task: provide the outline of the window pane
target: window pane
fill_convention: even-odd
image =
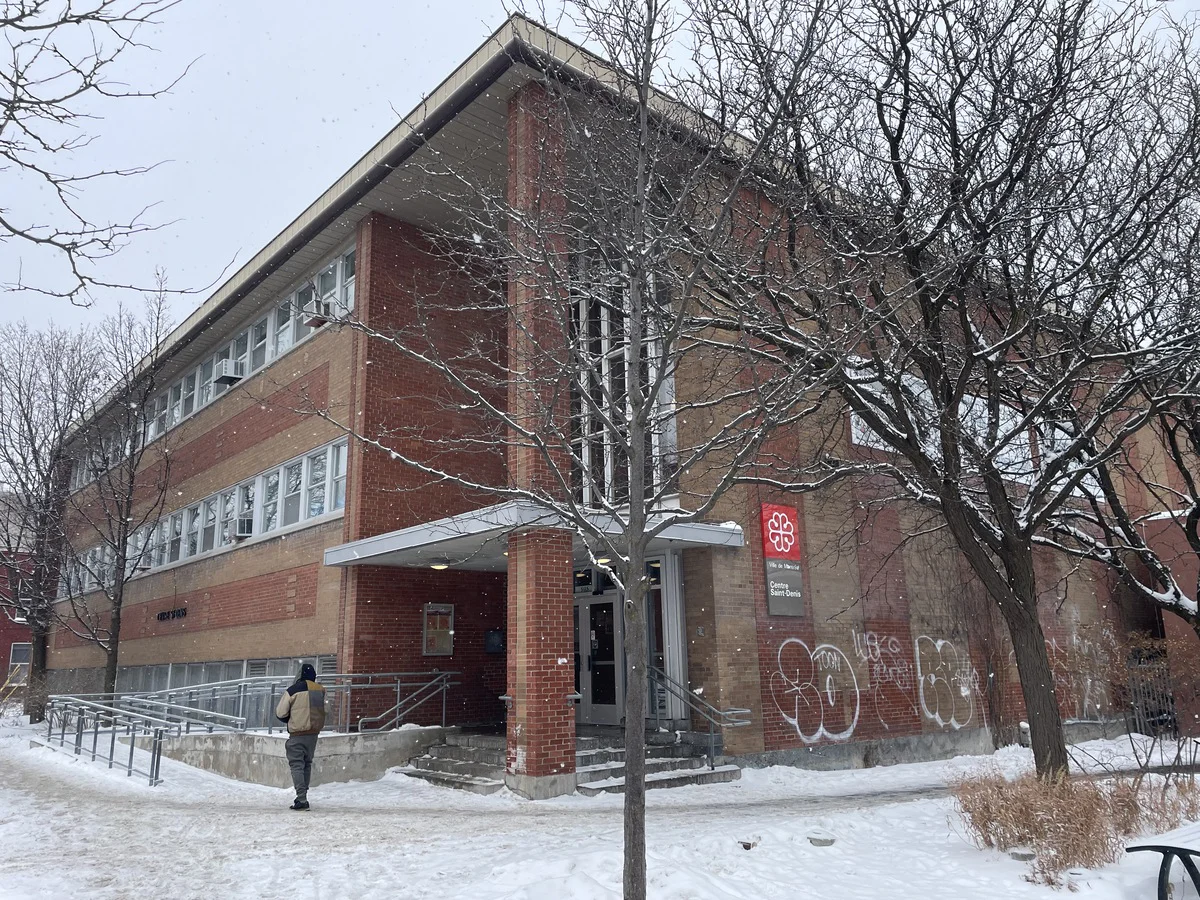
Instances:
[[[320,272],[317,279],[317,294],[323,300],[329,298],[335,291],[337,282],[336,271],[336,263],[330,265]]]
[[[264,319],[252,326],[251,335],[251,341],[250,366],[251,370],[256,370],[265,365],[267,348],[268,319]]]
[[[279,355],[286,351],[292,344],[292,309],[290,300],[285,300],[278,305],[275,314],[276,319],[275,342],[275,354]]]
[[[183,519],[183,514],[179,513],[172,516],[170,520],[170,539],[168,553],[168,559],[173,562],[179,560],[182,547]]]
[[[190,557],[195,555],[199,552],[200,540],[200,530],[201,514],[199,505],[189,509],[188,514],[188,524],[186,546],[186,555]]]
[[[286,467],[284,477],[283,525],[288,525],[299,521],[303,472],[303,463],[297,462]]]
[[[202,552],[212,550],[215,544],[217,517],[217,500],[213,498],[205,501],[203,505],[202,536],[201,546]]]
[[[182,383],[183,389],[183,395],[182,414],[186,416],[191,414],[195,407],[195,391],[196,373],[192,372],[184,378]]]
[[[208,404],[212,398],[213,361],[209,360],[201,365],[199,372],[198,406],[203,406]]]
[[[265,533],[278,527],[278,506],[280,477],[277,471],[264,476],[264,490],[262,520],[262,529]]]

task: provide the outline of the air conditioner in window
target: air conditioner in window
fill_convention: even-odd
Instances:
[[[242,379],[241,365],[237,361],[230,359],[224,359],[217,362],[214,369],[213,380],[214,384],[232,385]]]
[[[305,303],[302,312],[302,317],[305,324],[310,327],[318,327],[331,321],[334,317],[331,300],[325,299],[318,299],[314,298]]]
[[[253,528],[254,520],[252,516],[237,518],[235,536],[238,539],[244,539],[253,536]]]

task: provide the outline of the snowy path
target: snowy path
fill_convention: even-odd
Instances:
[[[165,784],[157,788],[64,755],[28,748],[26,731],[0,728],[0,899],[25,898],[415,898],[611,900],[620,896],[621,799],[572,797],[531,805],[504,793],[485,798],[441,789],[394,774],[376,782],[326,786],[313,790],[314,812],[302,815],[285,810],[290,792],[227,780],[164,760]],[[978,765],[975,759],[854,772],[816,773],[780,768],[746,772],[741,782],[649,794],[650,896],[659,900],[758,898],[955,898],[1054,897],[1053,891],[1024,882],[1025,866],[1001,855],[979,852],[961,837],[948,798],[887,802],[917,794],[943,794],[946,777]],[[1080,897],[1122,900],[1152,896],[1153,859],[1133,857],[1080,883]],[[833,848],[813,848],[805,835],[816,826],[837,836]],[[741,840],[758,842],[751,851],[742,850]]]

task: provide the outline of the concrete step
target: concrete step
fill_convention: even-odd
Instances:
[[[435,757],[477,763],[503,769],[506,764],[506,753],[504,748],[496,749],[490,749],[450,744],[437,744],[428,748],[428,754]]]
[[[489,750],[498,750],[503,752],[506,746],[506,736],[502,734],[476,734],[457,732],[445,734],[444,743],[449,746],[468,747]]]
[[[626,773],[625,761],[617,761],[585,766],[577,768],[577,783],[582,784],[609,780],[619,778],[623,779]],[[647,775],[673,771],[683,771],[695,769],[705,765],[704,760],[693,758],[647,758],[645,765]]]
[[[441,772],[428,771],[411,767],[400,767],[397,771],[410,777],[419,778],[437,786],[448,787],[485,795],[494,793],[505,787],[502,780]]]
[[[735,765],[723,765],[711,770],[707,768],[666,771],[646,776],[646,789],[670,788],[696,784],[706,784],[730,782],[740,778],[741,768]],[[584,796],[595,796],[601,793],[623,793],[625,788],[625,779],[621,777],[593,783],[580,784],[577,789]]]
[[[504,767],[475,761],[442,757],[424,756],[411,760],[410,767],[424,771],[484,778],[495,780],[503,780]]]

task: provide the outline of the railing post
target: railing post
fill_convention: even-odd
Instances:
[[[110,743],[110,751],[108,763],[108,768],[112,770],[115,754],[115,746],[117,735],[117,720],[114,718],[111,724]]]
[[[709,764],[711,771],[715,769],[715,721],[711,718],[709,719],[710,729]]]
[[[84,718],[81,711],[77,714],[76,723],[75,752],[76,756],[81,754],[82,740],[84,725]]]
[[[442,709],[441,724],[444,729],[446,726],[447,695],[449,683],[447,678],[443,678],[441,686],[442,702]]]
[[[274,712],[276,704],[275,699],[275,694],[276,688],[273,681],[270,686],[270,694],[268,706],[266,712],[266,716],[268,728],[268,734],[273,734],[275,717]]]
[[[134,752],[136,747],[136,743],[141,724],[136,722],[131,722],[131,729],[129,734],[130,744],[129,754],[127,764],[127,777],[131,777],[133,773]]]
[[[159,777],[160,772],[163,738],[163,730],[160,728],[155,728],[152,746],[152,750],[150,772],[150,786],[155,786],[160,783],[161,779]]]

